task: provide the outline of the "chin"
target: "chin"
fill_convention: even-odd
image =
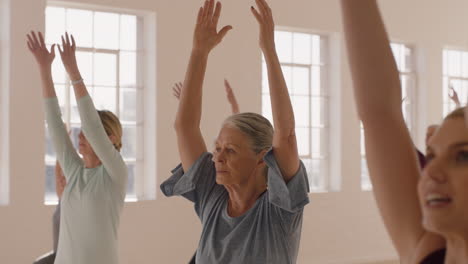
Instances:
[[[456,232],[457,226],[457,220],[445,214],[425,214],[423,221],[423,227],[428,231],[437,234],[443,235],[443,234]],[[463,225],[461,227],[463,230]]]

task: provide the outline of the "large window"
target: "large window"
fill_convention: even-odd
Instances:
[[[450,85],[457,92],[462,106],[467,105],[468,89],[468,51],[457,50],[451,49],[445,49],[443,52],[443,90],[443,111],[444,117],[456,108],[455,104],[449,97],[449,93]]]
[[[329,146],[328,135],[329,131],[328,108],[328,96],[326,84],[326,47],[326,38],[319,35],[305,33],[285,31],[275,31],[275,42],[283,73],[287,84],[295,115],[297,137],[299,154],[307,169],[310,183],[311,191],[326,191],[329,186]],[[263,60],[262,109],[263,115],[272,121],[272,115],[267,71],[265,62]]]
[[[123,126],[123,147],[121,152],[128,167],[128,175],[127,200],[136,199],[135,181],[137,176],[143,169],[143,131],[144,125],[142,116],[143,108],[142,92],[143,94],[141,53],[142,49],[142,19],[138,15],[54,6],[48,6],[46,10],[46,42],[49,46],[54,43],[60,43],[60,35],[67,31],[75,36],[77,43],[77,59],[82,76],[93,99],[97,109],[103,109],[110,110],[118,116]],[[61,63],[60,58],[56,58],[53,65],[53,76],[64,122],[70,130],[70,135],[76,148],[78,134],[81,129],[80,119],[73,89]],[[54,168],[56,159],[55,153],[49,136],[46,131],[46,153],[45,157],[46,169],[46,191],[45,196],[46,202],[56,201]]]
[[[417,99],[416,88],[416,74],[414,66],[414,51],[411,47],[404,44],[396,43],[391,43],[391,47],[399,72],[402,89],[402,110],[406,124],[411,134],[414,136],[415,130],[416,97]],[[364,190],[370,190],[372,187],[369,177],[366,156],[365,150],[364,131],[361,123],[361,138],[360,142],[361,168],[361,188]]]

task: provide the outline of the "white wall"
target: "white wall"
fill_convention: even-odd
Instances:
[[[44,189],[44,145],[43,116],[39,77],[36,65],[25,44],[26,34],[29,30],[43,30],[45,0],[1,0],[10,2],[12,12],[9,43],[10,85],[0,89],[9,89],[10,111],[9,129],[10,135],[9,161],[10,179],[10,205],[0,207],[0,263],[31,263],[34,258],[51,249],[51,217],[54,207],[43,205]],[[334,98],[341,106],[341,158],[342,191],[337,193],[311,194],[311,203],[305,212],[299,263],[363,263],[397,259],[396,255],[384,230],[371,193],[360,191],[359,123],[356,117],[345,53],[342,46],[342,88],[340,98]],[[420,54],[420,95],[424,102],[419,109],[421,116],[418,143],[421,143],[425,125],[440,120],[442,109],[441,95],[442,47],[446,45],[468,47],[467,21],[465,12],[468,8],[468,2],[461,0],[390,0],[380,2],[392,39],[414,44]],[[202,1],[172,0],[78,0],[78,2],[154,11],[157,16],[157,87],[157,111],[158,173],[157,184],[167,177],[171,168],[176,165],[178,158],[172,126],[176,105],[170,90],[172,83],[183,78],[190,48],[196,10]],[[213,53],[207,70],[203,130],[208,143],[215,137],[221,121],[228,113],[229,109],[224,99],[222,81],[225,76],[232,81],[242,110],[260,112],[261,63],[257,37],[257,26],[249,10],[254,1],[223,1],[224,9],[220,24],[231,23],[234,29]],[[166,199],[158,192],[156,200],[126,204],[121,221],[120,234],[120,251],[121,263],[183,263],[188,261],[196,247],[201,227],[190,203],[180,198]],[[271,0],[277,25],[302,28],[326,32],[341,32],[339,0],[297,0],[291,1]]]

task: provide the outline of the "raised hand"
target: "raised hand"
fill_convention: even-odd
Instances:
[[[449,92],[449,98],[455,103],[457,108],[461,107],[461,104],[459,99],[458,94],[453,87],[453,85],[450,85]]]
[[[173,89],[173,93],[174,97],[176,97],[179,101],[180,97],[180,96],[183,84],[180,82],[176,83],[175,83],[172,89]]]
[[[256,5],[257,3],[258,10],[252,6],[251,9],[252,12],[259,24],[260,28],[260,36],[259,40],[261,49],[265,53],[275,49],[274,34],[274,27],[275,27],[272,13],[271,9],[265,0],[256,0]]]
[[[68,33],[64,33],[66,34],[61,36],[62,43],[62,47],[59,46],[59,50],[62,61],[65,68],[70,78],[70,80],[75,81],[81,79],[81,76],[78,67],[75,54],[76,50],[76,44],[73,35],[69,36]]]
[[[198,15],[194,34],[193,45],[193,49],[204,53],[208,53],[222,41],[228,31],[232,29],[232,26],[226,26],[222,28],[219,32],[217,31],[218,21],[220,16],[221,10],[221,3],[217,2],[215,7],[214,0],[206,0],[204,6],[200,8]]]
[[[36,33],[33,31],[31,31],[30,34],[27,34],[27,40],[28,38],[27,44],[28,48],[34,56],[41,69],[46,69],[50,70],[53,61],[55,57],[55,43],[51,48],[50,53],[45,44],[44,38],[41,32]]]
[[[226,93],[227,99],[231,106],[232,112],[232,114],[236,114],[239,113],[239,107],[238,103],[231,86],[227,79],[225,79],[224,82]]]

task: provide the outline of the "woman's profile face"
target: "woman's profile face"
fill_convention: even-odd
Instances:
[[[252,150],[251,141],[246,134],[245,134],[238,129],[228,126],[223,126],[215,142],[213,154],[213,159],[216,169],[216,183],[223,185],[240,185],[249,184],[250,182],[255,183],[255,178],[258,174],[259,169],[261,172],[265,166],[262,153],[257,154]]]
[[[424,226],[427,230],[438,233],[461,232],[465,232],[468,227],[468,130],[462,117],[445,120],[440,128],[428,142],[427,159],[428,163],[423,171],[421,179],[419,180],[418,189],[420,204],[422,209]]]

